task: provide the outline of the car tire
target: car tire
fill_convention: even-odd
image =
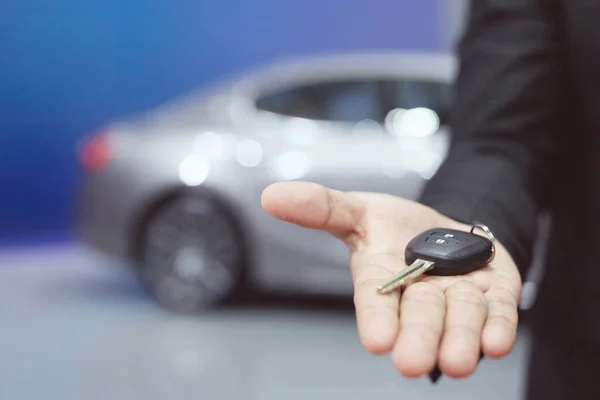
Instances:
[[[152,294],[160,304],[173,311],[184,313],[201,311],[221,304],[231,299],[238,291],[244,278],[245,260],[244,242],[236,220],[226,207],[209,197],[189,196],[180,196],[165,203],[153,212],[142,229],[140,251],[141,257],[140,275]]]

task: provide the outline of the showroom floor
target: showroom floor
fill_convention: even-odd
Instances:
[[[116,267],[75,245],[56,245],[43,247],[3,250],[0,254],[0,399],[120,400],[189,399],[287,399],[462,399],[518,399],[522,384],[527,345],[524,333],[514,352],[502,361],[485,360],[474,377],[464,381],[444,380],[434,388],[427,380],[401,379],[395,372],[388,357],[374,357],[362,350],[357,338],[351,304],[345,300],[287,299],[260,299],[248,305],[221,310],[194,317],[174,316],[160,309],[143,293],[132,273]]]

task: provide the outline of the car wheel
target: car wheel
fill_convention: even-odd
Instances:
[[[197,197],[180,197],[166,203],[153,213],[142,232],[141,255],[142,263],[140,274],[152,293],[161,304],[172,310],[180,312],[194,312],[217,305],[231,298],[241,283],[244,267],[244,249],[242,237],[235,220],[225,207],[212,199]]]

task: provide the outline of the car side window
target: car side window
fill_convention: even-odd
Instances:
[[[406,79],[389,80],[382,85],[382,103],[386,113],[384,125],[387,131],[396,136],[427,136],[437,132],[440,126],[447,125],[452,99],[452,86],[446,83],[429,80]]]
[[[448,123],[450,109],[452,101],[452,85],[441,81],[410,79],[384,79],[378,80],[333,81],[306,85],[262,96],[256,103],[258,109],[293,117],[351,123],[356,123],[367,120],[375,121],[393,136],[427,136],[437,131],[439,127]]]
[[[357,122],[368,119],[381,121],[384,114],[381,101],[378,82],[358,81],[342,81],[338,82],[316,83],[290,89],[277,93],[265,95],[258,99],[256,103],[258,109],[294,117],[298,117],[316,120],[324,120],[344,122]]]
[[[394,97],[386,99],[386,108],[390,111],[395,108],[408,110],[422,108],[431,110],[437,114],[440,124],[444,125],[448,123],[449,113],[452,101],[452,85],[447,83],[433,81],[415,80],[402,80],[387,83],[395,88],[392,91]]]

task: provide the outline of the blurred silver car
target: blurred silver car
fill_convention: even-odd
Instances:
[[[267,215],[260,206],[261,191],[270,183],[287,180],[309,180],[342,190],[380,191],[414,199],[445,158],[449,142],[446,124],[452,96],[451,85],[456,67],[450,55],[434,54],[338,54],[283,62],[236,77],[188,95],[142,115],[114,123],[87,139],[80,148],[80,157],[85,170],[80,192],[79,229],[85,241],[102,251],[129,262],[161,303],[179,312],[197,310],[225,301],[242,286],[283,291],[341,294],[352,293],[347,250],[341,243],[325,234],[283,223]]]

